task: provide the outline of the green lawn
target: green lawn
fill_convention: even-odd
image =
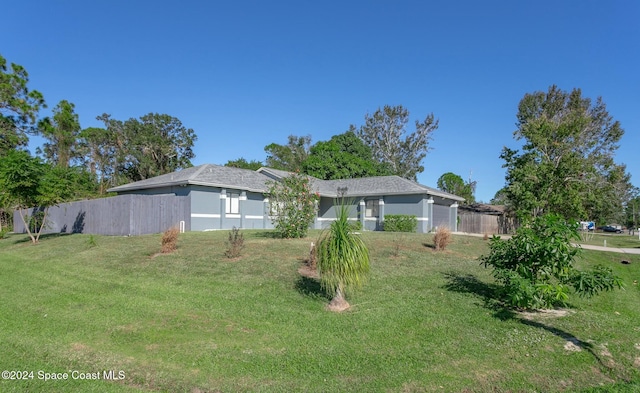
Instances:
[[[595,233],[581,232],[582,244],[588,244],[600,246],[604,246],[606,241],[606,247],[629,248],[640,248],[640,240],[637,234],[635,236],[627,235],[626,232],[622,234],[604,233]]]
[[[448,251],[437,253],[431,247],[431,235],[379,233],[363,233],[372,254],[372,278],[363,290],[349,297],[353,309],[340,315],[323,310],[328,300],[315,280],[302,278],[297,271],[317,233],[303,240],[274,240],[269,232],[247,231],[243,256],[236,260],[224,258],[226,231],[182,234],[176,254],[154,256],[160,249],[160,235],[135,237],[95,237],[96,246],[91,246],[87,235],[47,236],[35,247],[24,236],[12,235],[0,242],[0,370],[34,371],[33,380],[0,380],[0,391],[120,392],[155,391],[178,392],[292,392],[365,392],[615,392],[640,391],[640,290],[634,280],[640,279],[640,255],[623,255],[631,264],[621,264],[621,255],[586,251],[579,263],[582,267],[601,262],[613,268],[625,281],[626,289],[590,299],[573,298],[567,316],[527,315],[506,310],[494,299],[495,287],[489,270],[480,266],[477,257],[487,251],[487,242],[477,238],[459,236]],[[69,380],[40,381],[38,371],[69,374]],[[123,371],[122,381],[104,380],[104,370]],[[80,380],[78,372],[100,374],[101,380]]]

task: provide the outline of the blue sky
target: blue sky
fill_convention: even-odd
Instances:
[[[43,93],[51,110],[62,98],[74,103],[83,127],[102,126],[94,117],[107,112],[120,121],[152,112],[172,114],[197,133],[194,164],[210,163],[223,164],[233,158],[265,160],[264,146],[273,143],[285,144],[288,135],[311,135],[314,142],[345,132],[351,123],[360,127],[366,115],[385,105],[402,105],[411,112],[411,124],[433,113],[440,123],[418,181],[434,187],[439,176],[450,171],[478,182],[476,197],[487,202],[504,183],[504,171],[499,155],[503,146],[519,147],[513,137],[518,103],[525,93],[547,90],[554,83],[564,90],[580,87],[586,97],[602,97],[611,115],[621,123],[626,132],[615,160],[628,166],[634,185],[640,185],[639,133],[640,123],[640,2],[632,0],[500,1],[202,1],[82,0],[41,1],[23,0],[3,4],[1,53],[8,61],[23,65],[30,73],[30,87]],[[42,141],[32,137],[32,149]]]

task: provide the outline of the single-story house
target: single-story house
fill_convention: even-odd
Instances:
[[[146,195],[171,194],[188,197],[190,209],[185,227],[192,231],[238,228],[272,228],[268,199],[265,195],[270,181],[278,181],[292,173],[264,167],[256,171],[209,164],[205,164],[168,174],[112,188],[107,190],[122,195],[132,194]],[[335,180],[325,180],[309,177],[312,189],[321,195],[313,228],[320,229],[336,217],[335,201],[341,192],[354,203],[351,219],[360,221],[364,230],[380,230],[386,214],[401,214],[416,215],[418,222],[418,232],[430,232],[434,227],[446,225],[453,231],[457,231],[457,206],[464,198],[425,186],[398,176],[373,177]]]

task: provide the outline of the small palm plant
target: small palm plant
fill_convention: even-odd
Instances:
[[[352,232],[352,227],[348,222],[349,209],[343,199],[338,209],[337,219],[331,223],[329,231],[324,233],[318,243],[317,265],[322,287],[334,296],[328,308],[333,311],[343,311],[350,307],[349,303],[345,300],[345,291],[354,288],[360,288],[365,281],[370,269],[369,261],[370,261],[368,248],[360,236]]]

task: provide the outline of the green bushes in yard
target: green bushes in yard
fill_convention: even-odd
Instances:
[[[574,267],[574,259],[582,249],[573,246],[571,242],[580,240],[576,224],[568,223],[557,215],[549,214],[544,216],[535,218],[532,222],[519,228],[511,239],[505,240],[495,236],[490,240],[490,253],[479,258],[485,266],[493,267],[493,275],[502,285],[502,298],[509,306],[526,309],[549,308],[563,304],[567,301],[570,287],[581,296],[590,297],[602,291],[608,291],[622,287],[621,279],[613,274],[612,269],[598,264],[590,271],[580,271]]]
[[[383,227],[384,231],[393,232],[415,232],[417,228],[417,219],[415,215],[385,215]]]

